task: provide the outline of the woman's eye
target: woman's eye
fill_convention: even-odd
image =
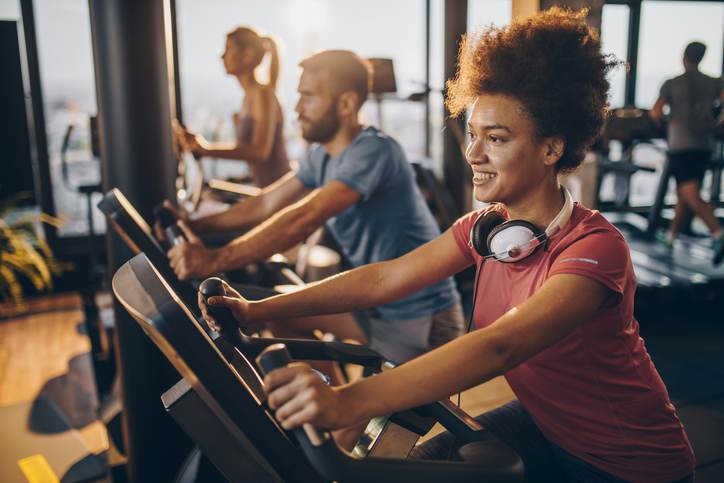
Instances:
[[[471,140],[474,139],[475,139],[475,135],[472,131],[468,130],[467,133],[467,134]]]
[[[502,143],[504,140],[501,138],[494,135],[489,135],[488,137],[491,143]]]

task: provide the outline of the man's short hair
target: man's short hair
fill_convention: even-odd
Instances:
[[[688,44],[685,49],[684,54],[684,58],[689,61],[697,65],[700,63],[704,56],[706,49],[705,44],[696,41]]]
[[[325,50],[304,59],[299,64],[303,69],[314,72],[328,72],[332,92],[334,97],[346,91],[353,91],[358,95],[360,106],[365,102],[371,87],[372,73],[372,68],[370,63],[353,52],[346,50]]]

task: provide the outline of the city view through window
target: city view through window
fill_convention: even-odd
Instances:
[[[277,90],[285,115],[284,133],[291,158],[300,159],[306,147],[297,130],[294,108],[300,60],[311,53],[326,48],[350,49],[366,57],[381,57],[393,59],[398,92],[385,98],[381,106],[382,127],[402,144],[410,160],[419,161],[424,159],[424,103],[408,100],[410,95],[424,91],[425,71],[425,0],[409,0],[356,2],[333,0],[275,0],[271,2],[250,2],[177,0],[180,76],[185,124],[213,140],[233,140],[233,115],[240,107],[243,99],[237,80],[225,74],[220,58],[227,33],[239,25],[252,26],[278,40],[282,69]],[[96,107],[88,3],[82,0],[35,0],[34,4],[54,200],[57,213],[67,221],[59,232],[61,236],[87,234],[85,199],[75,192],[76,185],[99,180],[98,162],[91,157],[88,117],[96,114]],[[724,4],[712,2],[644,1],[642,5],[636,104],[645,108],[651,107],[664,80],[682,71],[681,56],[686,43],[699,39],[709,47],[700,69],[711,76],[721,75]],[[439,173],[442,162],[442,134],[444,127],[441,90],[444,84],[443,67],[443,0],[431,1],[431,155],[428,164]],[[601,33],[604,51],[626,59],[629,11],[626,5],[605,5]],[[469,0],[468,5],[468,30],[510,22],[511,0]],[[632,204],[650,203],[656,174],[636,173],[633,180]],[[207,176],[236,176],[245,174],[244,162],[205,160],[204,169]],[[612,73],[611,107],[622,106],[624,98],[625,69]],[[17,19],[20,14],[15,0],[0,0],[0,18]],[[69,124],[74,126],[66,158],[67,170],[61,169],[60,152],[63,136]],[[370,100],[363,109],[364,121],[370,124],[379,125],[379,106]],[[638,154],[646,163],[661,164],[662,152],[656,149]],[[104,219],[96,211],[94,221],[100,232],[104,229]]]

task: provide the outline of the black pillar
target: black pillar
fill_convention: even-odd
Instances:
[[[626,73],[625,96],[625,104],[631,106],[635,106],[638,56],[638,48],[640,28],[641,6],[641,2],[629,2],[629,8],[628,47],[627,56],[628,68]]]
[[[103,189],[118,187],[147,220],[151,220],[153,207],[165,198],[174,199],[175,162],[172,155],[172,137],[171,120],[174,115],[172,44],[169,0],[89,0],[95,69]],[[128,476],[131,483],[171,481],[191,443],[165,412],[160,401],[160,395],[180,378],[121,305],[116,303],[115,310],[116,320],[115,339],[117,359],[122,388],[124,442],[128,459]],[[131,256],[128,250],[112,230],[108,230],[109,274],[113,274]]]
[[[465,160],[460,148],[460,144],[453,131],[466,132],[464,116],[458,119],[449,119],[450,113],[445,109],[447,125],[443,135],[443,175],[444,181],[453,198],[457,208],[460,213],[470,210],[471,204],[471,171]],[[467,0],[445,0],[444,39],[444,70],[446,79],[454,78],[457,68],[457,57],[461,38],[467,29]],[[452,125],[457,123],[457,127]]]
[[[431,155],[431,110],[430,99],[431,87],[430,88],[431,79],[431,0],[426,0],[425,5],[425,82],[424,86],[425,92],[424,103],[425,112],[424,141],[424,154],[429,159]]]
[[[21,50],[20,57],[23,76],[23,87],[28,126],[29,145],[31,158],[33,164],[34,186],[34,199],[44,213],[55,215],[49,164],[49,157],[41,80],[35,28],[34,11],[32,0],[20,0],[22,20],[19,24],[22,41],[18,43]],[[56,237],[56,230],[52,225],[42,224],[45,234],[52,247]]]

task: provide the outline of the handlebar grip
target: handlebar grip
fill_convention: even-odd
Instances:
[[[214,296],[225,296],[226,294],[222,280],[217,277],[211,277],[203,281],[199,287],[199,291],[207,304],[209,314],[214,318],[221,328],[221,335],[226,339],[236,346],[240,348],[244,345],[240,335],[237,322],[229,308],[208,305],[208,298]]]
[[[162,228],[165,229],[176,223],[176,218],[171,210],[162,204],[155,207],[153,211],[156,218],[159,222]]]
[[[269,346],[262,351],[256,359],[256,363],[263,375],[267,375],[271,371],[285,366],[292,362],[292,359],[286,345],[282,343],[277,343]],[[303,427],[297,428],[293,430],[294,434],[299,438],[304,438],[315,447],[321,446],[325,442],[331,437],[328,432],[320,430],[309,424],[304,424]]]
[[[256,361],[263,374],[265,375],[274,370],[285,366],[292,362],[291,356],[285,344],[281,343],[276,343],[267,347],[257,356]]]
[[[167,238],[171,246],[178,246],[187,239],[184,234],[176,223],[174,223],[164,229]]]

